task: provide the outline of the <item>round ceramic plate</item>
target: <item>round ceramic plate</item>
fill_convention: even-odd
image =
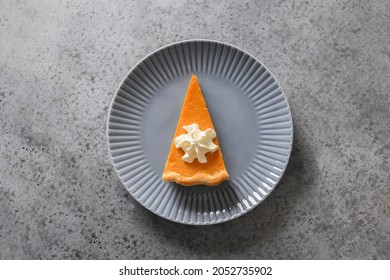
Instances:
[[[243,50],[225,43],[206,40],[192,40],[171,44],[157,50],[146,57],[133,67],[121,83],[114,97],[109,111],[107,131],[109,151],[113,165],[121,181],[130,194],[142,205],[157,215],[176,222],[197,225],[216,224],[236,218],[254,208],[266,198],[275,187],[283,174],[288,162],[292,146],[293,132],[292,118],[287,100],[280,85],[266,67],[257,59]],[[189,82],[192,74],[196,74],[213,121],[230,179],[214,187],[201,186],[185,187],[172,183],[162,182],[161,177]]]

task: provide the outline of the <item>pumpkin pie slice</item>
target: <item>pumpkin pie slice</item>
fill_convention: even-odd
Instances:
[[[209,112],[196,76],[193,75],[189,84],[171,146],[162,177],[163,181],[171,182],[175,182],[181,185],[188,186],[201,184],[204,185],[214,186],[229,178],[218,142],[212,121]]]

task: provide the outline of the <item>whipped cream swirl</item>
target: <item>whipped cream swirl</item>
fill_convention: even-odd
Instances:
[[[218,146],[214,144],[212,140],[216,137],[216,133],[213,129],[209,128],[204,131],[200,130],[198,124],[195,123],[190,125],[182,127],[187,131],[187,134],[182,134],[175,138],[175,144],[176,148],[182,148],[185,153],[181,160],[190,163],[192,163],[196,157],[200,163],[207,163],[207,159],[205,155],[208,152],[214,153],[218,148]]]

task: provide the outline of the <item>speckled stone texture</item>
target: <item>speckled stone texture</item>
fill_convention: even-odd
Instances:
[[[0,259],[243,259],[390,259],[390,146],[390,2],[385,0],[375,1],[148,1],[2,1],[0,7]],[[175,224],[154,215],[137,203],[120,183],[111,165],[106,144],[106,124],[108,109],[116,88],[129,69],[148,53],[168,43],[191,38],[205,38],[225,41],[247,50],[261,60],[279,80],[289,100],[294,120],[294,143],[290,163],[279,185],[270,196],[253,211],[234,221],[209,227],[198,227]]]

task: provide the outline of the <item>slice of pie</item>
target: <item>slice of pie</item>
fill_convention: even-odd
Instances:
[[[180,116],[162,177],[163,181],[175,182],[182,185],[187,186],[202,184],[212,186],[216,185],[229,178],[218,142],[212,121],[199,85],[197,77],[193,75],[190,82],[182,108]]]

